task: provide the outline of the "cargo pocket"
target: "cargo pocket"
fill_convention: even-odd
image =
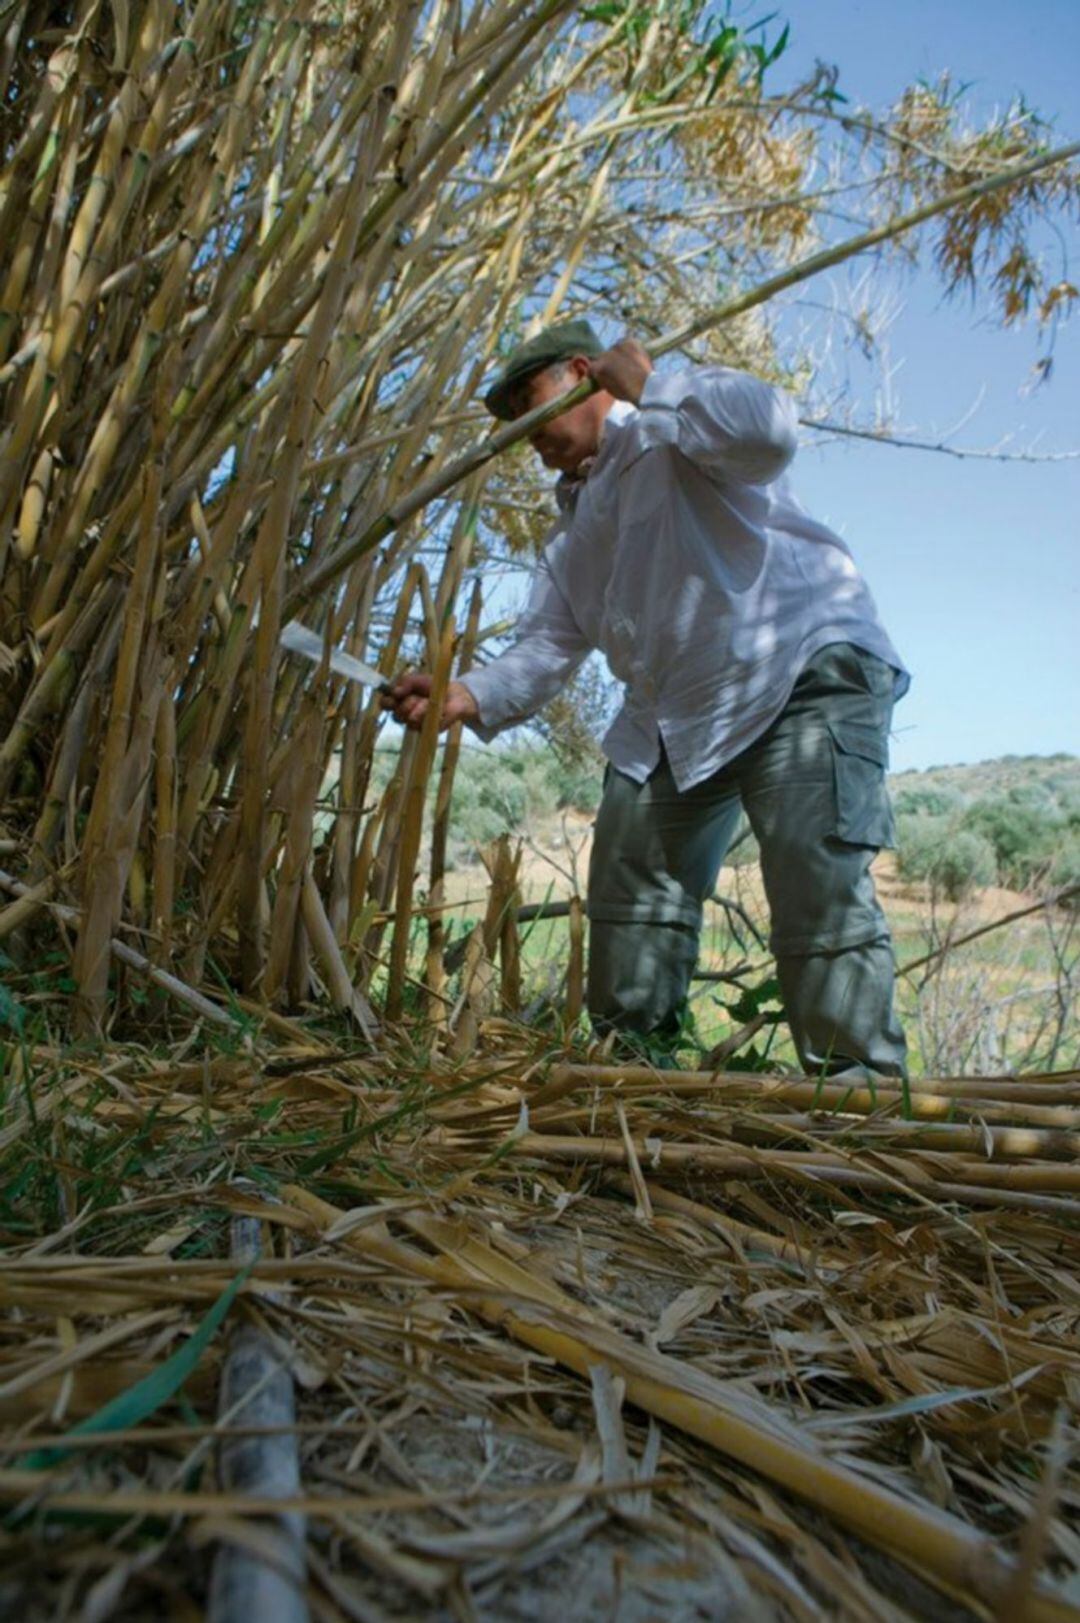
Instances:
[[[878,848],[895,846],[895,827],[885,781],[885,773],[888,762],[888,745],[880,730],[872,725],[851,721],[828,723],[832,749],[836,806],[836,836],[847,843]]]

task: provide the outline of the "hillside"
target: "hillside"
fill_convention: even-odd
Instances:
[[[942,765],[890,775],[890,787],[899,824],[901,866],[910,878],[931,878],[930,865],[917,854],[915,846],[930,837],[938,850],[946,837],[962,831],[982,842],[971,851],[971,881],[979,886],[1000,882],[1020,888],[1045,877],[1058,886],[1080,878],[1080,758],[1060,752],[1050,756],[1008,756],[972,764]],[[454,790],[452,854],[457,865],[468,865],[479,845],[503,832],[516,832],[542,844],[562,812],[592,813],[600,796],[603,761],[567,766],[546,746],[469,748]],[[374,784],[385,782],[393,756],[379,751]],[[740,862],[753,854],[749,841],[742,841]],[[946,887],[955,894],[967,887],[953,883]]]
[[[980,762],[934,766],[921,770],[909,770],[890,775],[890,787],[895,797],[913,789],[939,789],[960,794],[969,799],[990,795],[1037,789],[1053,796],[1080,794],[1080,758],[1062,751],[1051,755],[1007,755]]]

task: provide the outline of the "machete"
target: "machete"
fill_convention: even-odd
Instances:
[[[328,661],[329,669],[349,680],[373,687],[381,694],[390,694],[390,685],[380,671],[338,648],[330,648]],[[323,637],[293,619],[282,628],[279,640],[281,647],[318,665],[322,664],[326,651]]]

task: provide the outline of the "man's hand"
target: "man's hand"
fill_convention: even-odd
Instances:
[[[383,708],[393,710],[395,719],[416,732],[421,728],[428,706],[432,683],[431,674],[415,672],[406,674],[393,683],[389,694],[382,698]],[[442,730],[458,721],[474,721],[479,719],[479,709],[474,696],[464,683],[450,681],[445,695],[439,725]]]
[[[600,388],[605,390],[616,398],[637,404],[645,384],[653,369],[651,361],[644,347],[636,339],[626,338],[589,361],[589,373]]]

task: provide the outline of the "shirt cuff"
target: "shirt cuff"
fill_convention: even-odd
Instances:
[[[457,680],[471,693],[477,704],[479,712],[479,719],[465,723],[485,744],[490,742],[497,736],[505,719],[498,714],[498,703],[493,690],[495,685],[486,679],[483,670],[474,670]]]

